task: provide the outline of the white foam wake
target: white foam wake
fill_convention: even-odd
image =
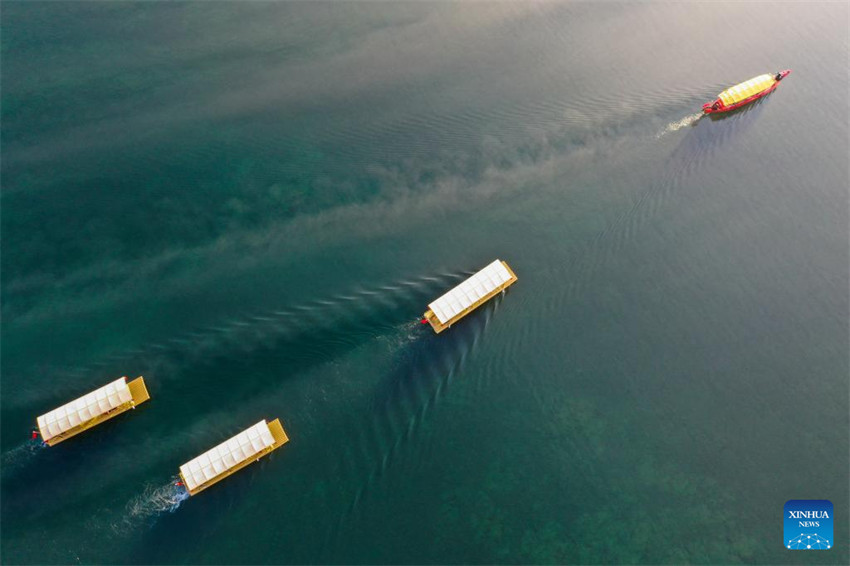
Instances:
[[[660,138],[669,133],[675,132],[694,123],[700,119],[704,114],[700,112],[696,112],[681,119],[670,123],[662,130],[657,134],[656,138]]]
[[[150,484],[146,485],[143,492],[128,502],[121,520],[112,526],[119,534],[131,531],[142,525],[151,523],[162,514],[175,512],[185,500],[189,498],[189,494],[185,488],[176,485],[177,478],[173,478],[168,484],[158,486]]]
[[[36,453],[44,447],[43,443],[39,439],[27,440],[22,444],[2,454],[2,467],[5,474],[15,471],[22,467],[32,460]]]

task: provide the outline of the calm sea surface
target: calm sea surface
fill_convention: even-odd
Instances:
[[[702,4],[588,3],[244,3],[2,2],[2,563],[96,563],[711,563],[848,564],[848,374],[848,69],[850,9],[846,3]],[[28,439],[36,416],[123,375],[146,377],[151,403],[54,448],[42,448]],[[173,485],[179,465],[259,420],[278,416],[292,439],[284,448],[200,495],[181,501]],[[427,303],[497,257],[509,261],[520,280],[510,291],[439,337],[417,322]],[[835,547],[828,552],[790,552],[782,546],[783,505],[787,499],[830,499],[835,505]],[[721,119],[699,118],[700,106],[729,85],[787,67],[794,71],[769,98]]]

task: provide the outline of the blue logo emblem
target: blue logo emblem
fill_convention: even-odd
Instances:
[[[833,533],[833,504],[827,500],[790,500],[785,503],[784,510],[784,545],[787,549],[796,550],[825,550],[830,549],[834,546]]]

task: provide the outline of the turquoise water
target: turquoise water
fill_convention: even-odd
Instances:
[[[353,563],[847,563],[850,436],[848,368],[848,6],[840,3],[715,4],[339,3],[2,3],[2,538],[3,563]],[[145,375],[151,402],[57,447],[41,448],[27,441],[36,416],[122,375]],[[259,420],[278,416],[292,439],[283,449],[196,497],[182,501],[171,486],[179,465]],[[417,322],[427,303],[497,257],[508,260],[520,279],[510,291],[439,337]],[[781,545],[784,501],[808,498],[834,502],[836,542],[829,552],[790,552]],[[729,85],[783,67],[794,70],[774,93],[751,107],[719,119],[699,118],[699,107]]]

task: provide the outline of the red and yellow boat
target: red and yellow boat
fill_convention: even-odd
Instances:
[[[765,96],[775,90],[781,80],[785,78],[792,71],[788,68],[773,75],[765,74],[758,76],[734,86],[720,93],[715,102],[703,104],[703,109],[706,114],[727,112],[741,107]]]

